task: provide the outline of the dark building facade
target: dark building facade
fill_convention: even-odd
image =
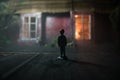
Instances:
[[[88,41],[92,43],[99,43],[112,42],[113,40],[113,36],[112,25],[110,21],[109,17],[116,5],[116,1],[112,0],[111,1],[109,0],[103,1],[105,0],[97,0],[99,1],[93,0],[60,0],[62,1],[56,0],[48,0],[50,1],[44,0],[28,0],[26,1],[20,2],[15,5],[17,7],[16,14],[20,14],[21,21],[20,26],[19,33],[18,44],[27,44],[25,43],[32,44],[41,44],[39,45],[50,43],[54,43],[54,41],[56,41],[58,34],[59,36],[59,32],[61,29],[65,29],[65,35],[67,36],[68,40],[69,43],[74,42],[72,43],[84,41]]]

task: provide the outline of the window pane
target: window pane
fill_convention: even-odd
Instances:
[[[84,23],[87,23],[85,24],[89,23],[89,17],[90,16],[86,15],[84,17]]]
[[[35,38],[35,32],[31,32],[31,34],[30,32],[31,38]]]
[[[31,24],[31,30],[33,31],[34,30],[35,32],[35,24]]]
[[[28,17],[23,18],[25,19],[25,23],[28,23]]]
[[[76,18],[77,23],[82,24],[82,16],[80,15],[78,15],[74,18]]]
[[[90,24],[84,24],[84,38],[85,40],[89,39],[89,27],[88,29],[89,25]]]
[[[28,36],[28,27],[29,25],[28,24],[24,24],[24,38],[28,38],[29,34]]]
[[[76,18],[75,23],[76,21],[75,26],[76,26],[75,33],[75,38],[79,40],[82,39],[82,25],[83,27],[82,20],[82,15],[78,15],[74,18]]]
[[[31,23],[35,23],[36,19],[35,21],[35,17],[31,17]]]

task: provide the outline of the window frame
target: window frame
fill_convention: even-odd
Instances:
[[[92,26],[91,19],[91,15],[89,14],[77,14],[74,16],[79,15],[81,17],[81,21],[78,23],[82,25],[81,28],[82,29],[81,34],[81,38],[77,40],[91,40],[91,24]],[[88,39],[85,38],[85,32],[84,27],[85,29],[85,24],[89,25],[88,26]],[[83,18],[87,15],[89,20],[88,23],[85,23],[84,20],[86,18]],[[75,24],[75,34],[76,32],[76,22]],[[76,21],[76,16],[75,18],[75,23]],[[76,33],[75,35],[75,40],[76,38]]]
[[[26,16],[28,15],[21,17],[23,18],[22,21],[22,31],[23,31],[22,35],[23,33],[22,38],[24,40],[36,40],[37,36],[37,25],[38,27],[37,22],[37,17],[36,16]],[[28,26],[28,31],[27,29],[28,35],[28,37],[25,37],[25,32],[24,34],[25,30],[25,24],[29,25]],[[32,31],[31,28],[31,24],[34,24],[35,26],[35,30]],[[34,36],[36,37],[32,38],[31,36],[31,32],[35,32],[35,35]],[[33,17],[35,18],[35,22],[32,22],[31,19]],[[25,22],[25,18],[28,18],[28,22]]]

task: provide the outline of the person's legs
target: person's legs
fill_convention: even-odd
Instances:
[[[62,47],[60,47],[60,54],[62,58],[63,52]]]
[[[61,58],[66,59],[67,59],[66,55],[65,54],[65,47],[60,47],[60,50]]]
[[[65,47],[62,48],[63,53],[63,57],[67,56],[65,54]]]

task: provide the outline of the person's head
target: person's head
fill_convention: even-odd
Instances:
[[[61,36],[62,35],[64,34],[64,30],[63,28],[60,32]]]

